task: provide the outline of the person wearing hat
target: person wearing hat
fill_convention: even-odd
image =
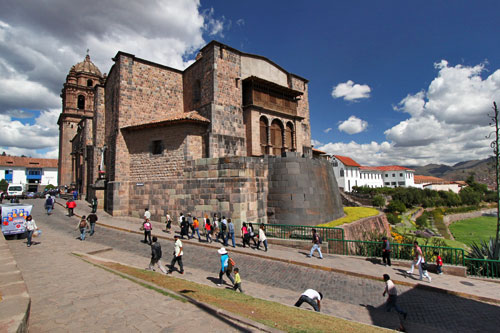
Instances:
[[[321,307],[320,305],[320,301],[324,299],[322,293],[317,291],[313,289],[308,289],[302,293],[299,299],[295,304],[296,308],[301,306],[303,302],[305,302],[309,304],[313,307],[316,312],[319,312]]]
[[[171,274],[174,268],[176,262],[178,262],[180,269],[180,274],[184,274],[183,263],[182,264],[183,247],[182,242],[179,238],[179,235],[175,235],[174,238],[175,241],[174,246],[174,255],[172,260],[170,266],[169,270],[167,274]]]
[[[382,257],[384,265],[387,266],[385,265],[391,266],[391,261],[390,257],[391,255],[391,251],[390,244],[387,238],[387,237],[384,236],[382,239],[383,243],[382,244]]]
[[[220,257],[221,263],[221,269],[219,273],[219,281],[218,286],[222,286],[223,280],[223,275],[226,274],[226,275],[233,284],[234,286],[234,279],[230,276],[231,272],[228,267],[229,263],[229,257],[227,252],[225,248],[223,247],[218,250],[218,253],[222,256]]]

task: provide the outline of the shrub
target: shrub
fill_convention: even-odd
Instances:
[[[416,222],[417,228],[418,229],[424,229],[429,226],[429,220],[428,222],[429,214],[427,211],[424,211],[422,215],[416,219],[415,224]]]
[[[406,211],[406,207],[404,203],[402,201],[398,200],[392,200],[389,204],[387,208],[388,211],[394,213],[398,212],[401,213],[405,212]]]
[[[401,223],[401,217],[399,215],[391,213],[387,213],[389,214],[386,214],[388,221],[390,224],[395,225],[399,223]]]
[[[0,182],[0,191],[4,191],[3,192],[7,191],[8,186],[8,182],[4,179],[1,179]]]
[[[386,201],[384,197],[380,195],[377,195],[373,198],[372,203],[373,206],[381,208],[385,206]]]

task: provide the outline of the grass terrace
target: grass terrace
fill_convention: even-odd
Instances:
[[[378,215],[380,213],[377,209],[373,208],[363,207],[344,207],[345,216],[339,219],[323,224],[317,225],[320,227],[336,227],[345,224],[357,221],[361,219],[369,217]]]

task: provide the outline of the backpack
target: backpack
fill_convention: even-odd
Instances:
[[[231,258],[229,258],[228,261],[228,267],[232,268],[235,267],[235,263],[233,259]]]
[[[145,222],[144,225],[144,230],[151,230],[151,226],[150,222]]]
[[[87,224],[86,220],[81,220],[79,226],[80,228],[84,228],[88,225]]]
[[[226,231],[227,226],[225,225],[227,224],[221,223],[221,229],[222,231]]]

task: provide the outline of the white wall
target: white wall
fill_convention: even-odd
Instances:
[[[287,73],[277,67],[269,62],[265,60],[249,56],[241,55],[241,80],[251,76],[255,76],[265,80],[270,81],[285,87],[288,87],[288,80]]]
[[[0,166],[0,179],[5,179],[5,170],[13,170],[12,183],[19,184],[27,184],[26,173],[26,167]],[[51,184],[57,187],[57,168],[43,168],[42,171],[41,185],[46,185]]]
[[[42,176],[41,183],[42,185],[46,185],[51,184],[55,186],[58,186],[57,179],[57,169],[55,168],[44,168],[42,171]]]

